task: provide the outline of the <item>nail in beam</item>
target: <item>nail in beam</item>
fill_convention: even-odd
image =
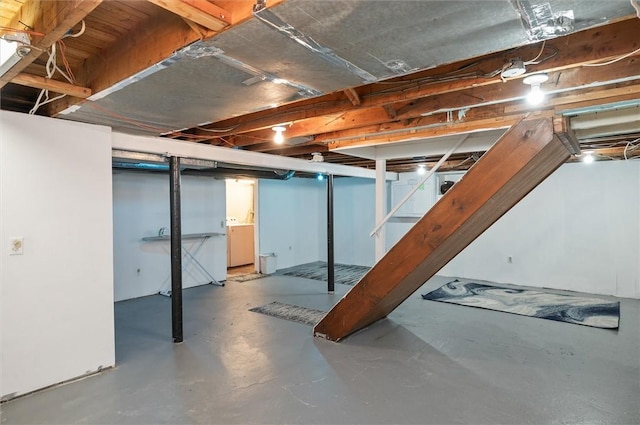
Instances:
[[[170,222],[171,244],[171,290],[172,312],[172,334],[174,343],[179,343],[183,341],[182,293],[182,260],[181,201],[181,188],[180,161],[179,157],[171,156],[169,161],[170,163]]]

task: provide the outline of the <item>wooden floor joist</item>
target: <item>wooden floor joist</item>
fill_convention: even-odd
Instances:
[[[551,119],[537,119],[518,122],[485,154],[407,233],[326,315],[314,328],[315,336],[337,341],[385,317],[510,209],[570,157],[570,153],[562,142],[554,133]]]

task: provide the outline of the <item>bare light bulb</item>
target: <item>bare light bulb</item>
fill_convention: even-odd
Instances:
[[[420,175],[424,175],[426,172],[426,166],[423,164],[419,164],[417,169],[417,173]]]
[[[527,102],[531,104],[532,105],[539,105],[544,101],[545,97],[545,93],[541,90],[540,85],[533,85],[530,92],[527,96]]]
[[[271,129],[276,132],[275,133],[274,138],[274,143],[278,144],[282,144],[284,141],[284,136],[283,134],[285,130],[285,127],[281,126],[276,126]]]
[[[593,152],[585,152],[585,156],[582,159],[583,162],[587,164],[593,163],[595,159],[592,153]]]
[[[536,74],[526,77],[523,81],[523,83],[531,86],[531,90],[526,97],[528,103],[532,105],[539,105],[543,102],[545,98],[545,94],[541,88],[541,84],[548,80],[548,75],[543,73],[544,74]]]

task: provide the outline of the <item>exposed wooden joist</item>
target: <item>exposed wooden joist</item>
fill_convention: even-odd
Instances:
[[[200,25],[195,22],[185,18],[182,18],[185,22],[195,33],[199,35],[199,39],[202,40],[210,37],[214,35],[215,31],[210,30]]]
[[[124,40],[115,44],[101,55],[92,57],[86,61],[85,66],[76,72],[76,76],[81,83],[91,88],[94,93],[110,88],[121,81],[158,63],[170,56],[177,50],[199,39],[199,35],[192,31],[182,18],[172,14],[164,13],[156,19],[150,20],[138,28]],[[52,103],[49,109],[49,115],[55,115],[69,106],[78,103],[80,99],[64,98],[59,101]]]
[[[356,107],[348,100],[334,94],[326,95],[311,101],[296,102],[293,106],[283,106],[221,121],[208,125],[207,128],[235,128],[220,136],[254,131],[276,125],[284,120],[288,122],[326,115],[408,101],[426,96],[432,96],[487,85],[503,84],[499,77],[489,78],[473,78],[439,82],[427,79],[431,75],[459,68],[472,61],[464,61],[395,80],[398,84],[395,90],[391,90],[388,82],[382,86],[374,83],[356,90],[361,100],[360,105]],[[538,65],[529,66],[529,73],[538,72],[552,72],[610,59],[630,52],[638,48],[640,43],[633,35],[640,32],[640,20],[630,19],[621,22],[572,34],[549,41],[548,45],[560,50],[556,56]],[[485,72],[501,68],[507,58],[501,53],[480,59],[481,67]],[[539,50],[539,45],[522,47],[517,51],[509,52],[509,56],[535,57]],[[407,77],[412,81],[404,81]],[[590,68],[595,72],[596,68]]]
[[[393,105],[383,105],[383,108],[385,111],[390,120],[394,120],[397,119],[397,112]]]
[[[344,92],[347,97],[354,106],[358,106],[361,104],[361,100],[357,92],[352,88],[348,88],[344,90]]]
[[[231,24],[232,21],[230,12],[225,10],[206,0],[147,0],[152,3],[188,20],[196,23],[208,29],[215,31],[220,31]]]
[[[275,155],[292,156],[304,155],[309,154],[316,152],[321,152],[319,153],[327,152],[328,148],[326,146],[310,145],[304,146],[299,146],[287,148],[283,148],[271,150],[267,149],[259,150],[254,150],[252,151],[265,152]]]
[[[499,85],[476,87],[468,90],[425,97],[415,101],[397,111],[398,119],[410,118],[436,111],[445,109],[449,110],[464,109],[492,103],[508,102],[517,99],[524,99],[530,87],[524,85],[518,78]],[[605,67],[592,68],[578,67],[549,73],[549,81],[542,86],[546,92],[573,91],[591,88],[599,84],[604,85],[607,81],[626,80],[640,80],[640,60],[630,58]]]
[[[406,112],[403,118],[408,119],[414,115],[418,117],[407,121],[400,121],[392,123],[368,123],[378,117],[362,114],[358,117],[352,116],[354,122],[370,125],[316,135],[315,142],[322,142],[343,141],[342,146],[346,145],[345,139],[362,139],[368,135],[388,131],[410,130],[417,127],[446,122],[443,113],[431,115],[429,111],[434,111],[445,105],[465,111],[465,115],[462,120],[454,113],[452,119],[456,121],[470,121],[477,109],[491,109],[492,105],[498,105],[505,101],[501,111],[496,109],[496,115],[506,114],[511,115],[531,111],[522,100],[527,91],[518,84],[500,87],[494,93],[484,87],[469,91],[468,95],[460,93],[451,93],[431,98],[426,98],[420,102],[420,108],[416,107],[410,111]],[[583,95],[574,90],[571,100],[588,99],[593,102],[597,99],[605,99],[609,102],[615,101],[621,94],[633,97],[633,85],[628,89],[615,86],[597,89],[587,88],[577,91],[584,91]],[[570,88],[564,84],[580,84],[584,87],[588,87],[589,75],[593,75],[591,71],[583,68],[562,72],[571,74],[571,78],[563,78],[548,89],[553,90],[566,90]],[[628,63],[623,62],[611,70],[611,77],[621,77],[623,72],[635,72],[640,79],[640,61],[635,60]],[[576,105],[562,99],[556,102],[563,105],[561,109],[570,109]],[[297,130],[297,122],[290,126],[288,131],[296,136],[300,135]],[[552,96],[545,108],[553,107],[555,103]],[[488,106],[476,106],[480,104],[488,104]],[[340,123],[334,123],[334,128]]]
[[[554,134],[551,119],[539,119],[519,123],[508,131],[466,174],[463,178],[410,229],[407,233],[324,317],[314,328],[315,336],[337,341],[385,317],[421,286],[564,162],[571,155]]]
[[[11,28],[23,28],[28,25],[33,31],[45,34],[44,36],[33,36],[32,41],[33,49],[0,78],[0,88],[3,87],[26,68],[70,30],[90,13],[103,1],[100,0],[40,1],[36,0],[26,0],[8,25]]]
[[[492,130],[504,128],[508,128],[523,118],[525,114],[517,114],[513,115],[498,116],[484,119],[446,123],[425,128],[414,129],[382,135],[374,135],[369,137],[365,137],[328,143],[329,150],[333,150],[342,148],[370,146],[398,142],[413,140],[419,140],[471,132]],[[550,117],[552,112],[544,110],[543,114]]]
[[[156,64],[169,57],[177,50],[203,37],[202,32],[193,30],[182,17],[172,14],[164,13],[160,17],[146,21],[124,39],[98,55],[94,56],[87,60],[84,67],[76,72],[76,76],[81,84],[91,88],[94,94],[107,89],[123,80]],[[233,26],[250,18],[254,0],[233,0],[231,1],[216,1],[216,5],[230,13]],[[66,97],[48,105],[48,115],[55,116],[69,107],[82,102],[80,98]],[[273,7],[284,0],[271,0],[268,6]],[[211,36],[210,31],[205,37]]]
[[[12,79],[12,83],[40,89],[44,89],[52,91],[56,93],[64,94],[81,98],[86,98],[92,95],[91,89],[43,77],[24,73],[20,73],[16,77]]]
[[[528,88],[519,79],[506,82],[491,86],[481,86],[462,91],[456,91],[425,97],[409,103],[401,102],[402,107],[397,111],[396,121],[392,122],[387,112],[379,107],[362,108],[329,115],[300,119],[287,127],[287,137],[295,137],[316,135],[316,142],[338,140],[354,136],[362,137],[368,134],[445,122],[441,115],[435,121],[426,117],[444,110],[465,110],[482,107],[488,105],[520,101],[520,113],[529,111],[524,101]],[[634,58],[629,58],[606,67],[588,68],[574,68],[551,73],[549,82],[544,85],[544,90],[551,91],[585,90],[582,98],[593,99],[593,96],[612,96],[603,90],[592,94],[593,81],[603,81],[634,78],[640,80],[640,61]],[[261,130],[246,134],[252,137],[244,140],[250,145],[253,140],[260,140],[268,137],[270,130]],[[574,94],[574,102],[581,94]],[[454,120],[458,120],[457,113],[453,113]]]
[[[215,0],[215,4],[221,8],[230,12],[231,14],[231,24],[236,25],[249,19],[252,17],[253,6],[258,2],[255,0]],[[268,0],[266,7],[271,8],[281,3],[286,0]]]
[[[578,93],[573,92],[556,95],[552,97],[544,103],[548,106],[553,106],[557,112],[569,109],[573,109],[582,105],[587,106],[595,102],[598,104],[607,103],[626,100],[637,99],[640,92],[640,85],[633,82],[628,83],[620,83],[610,87],[597,88],[582,90]],[[514,113],[530,111],[535,107],[523,103],[505,106],[505,113]]]

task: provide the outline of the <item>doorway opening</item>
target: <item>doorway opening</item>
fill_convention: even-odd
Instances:
[[[227,245],[227,277],[249,274],[257,272],[256,256],[255,201],[255,191],[256,181],[252,179],[226,179],[226,223]]]

